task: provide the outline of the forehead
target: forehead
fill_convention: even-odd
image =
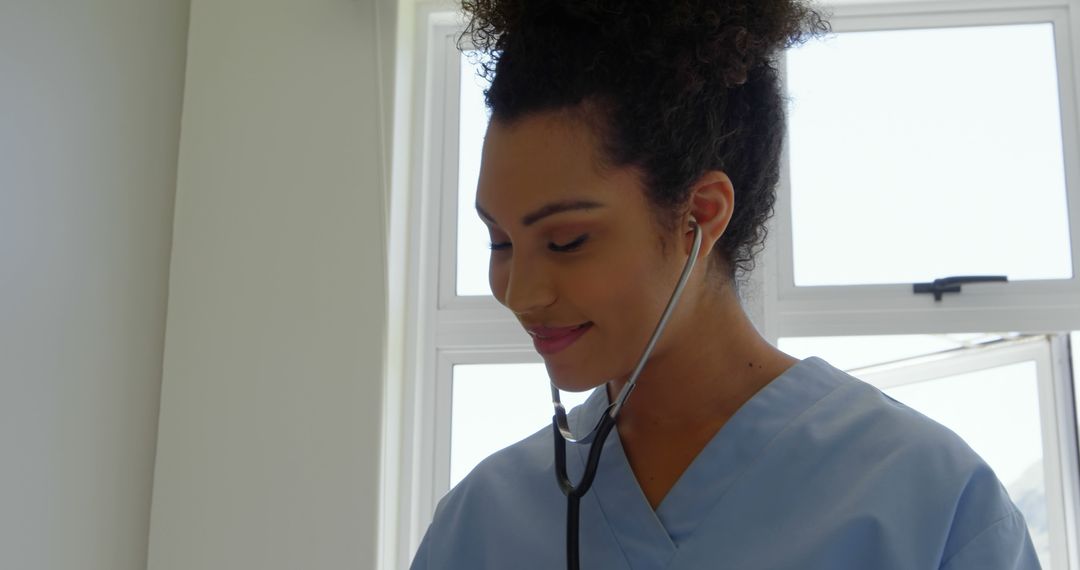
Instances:
[[[554,200],[590,198],[597,200],[614,199],[615,188],[625,186],[627,173],[603,168],[602,156],[595,136],[585,121],[562,114],[544,113],[524,117],[510,124],[494,121],[489,125],[484,142],[476,201],[486,210],[498,216],[502,213],[516,215],[520,211]]]

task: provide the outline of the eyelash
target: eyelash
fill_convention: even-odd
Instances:
[[[563,253],[575,251],[587,240],[589,234],[584,234],[566,245],[549,244],[549,249],[555,252]],[[503,243],[490,243],[488,248],[494,251],[501,251],[509,248],[511,244],[508,241]]]
[[[584,234],[567,244],[563,245],[549,244],[549,249],[558,252],[569,252],[577,250],[588,238],[588,234]]]

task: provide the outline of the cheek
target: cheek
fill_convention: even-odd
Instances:
[[[504,264],[497,263],[493,260],[489,260],[489,285],[494,296],[499,303],[504,304],[507,279],[506,270]]]
[[[618,259],[611,259],[611,263],[605,264],[602,270],[594,272],[579,281],[578,291],[575,297],[583,304],[582,309],[586,311],[586,316],[595,315],[594,321],[607,325],[611,332],[620,334],[630,332],[628,328],[641,318],[641,314],[651,305],[652,291],[655,287],[656,271],[643,256],[629,255]]]

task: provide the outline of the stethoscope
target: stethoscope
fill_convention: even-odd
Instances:
[[[590,488],[595,478],[602,449],[607,436],[615,425],[618,414],[635,385],[638,378],[681,294],[695,263],[702,242],[701,229],[692,217],[691,224],[695,232],[692,250],[670,299],[660,318],[654,331],[628,382],[624,385],[614,403],[610,404],[592,431],[583,438],[576,439],[569,426],[565,409],[561,402],[559,390],[553,383],[551,389],[555,412],[553,419],[556,476],[561,489],[568,499],[567,512],[567,570],[578,570],[580,566],[579,555],[579,512],[580,500]],[[568,477],[566,463],[566,445],[568,441],[574,443],[590,443],[585,470],[578,484],[574,485]]]

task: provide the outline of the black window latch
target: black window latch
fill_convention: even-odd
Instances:
[[[933,293],[936,302],[941,300],[944,293],[961,293],[961,284],[968,283],[995,282],[1008,282],[1007,276],[953,276],[949,277],[936,279],[931,283],[917,283],[913,285],[913,292],[917,294],[924,293]]]

